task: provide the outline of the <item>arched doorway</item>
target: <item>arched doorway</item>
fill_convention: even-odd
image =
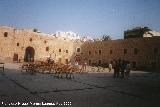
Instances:
[[[34,48],[29,46],[29,47],[26,48],[25,52],[24,61],[27,62],[33,62],[34,60],[35,51]]]

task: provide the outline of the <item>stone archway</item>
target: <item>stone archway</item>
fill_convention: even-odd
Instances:
[[[24,61],[27,62],[33,62],[34,61],[35,49],[34,48],[29,46],[29,47],[26,48],[25,52]]]

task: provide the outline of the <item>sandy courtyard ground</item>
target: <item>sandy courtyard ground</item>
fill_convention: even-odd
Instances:
[[[74,79],[57,78],[52,74],[42,74],[38,73],[35,75],[31,75],[25,72],[21,73],[19,69],[19,64],[5,64],[5,73],[2,73],[2,71],[0,68],[0,106],[17,105],[15,106],[27,105],[31,106],[38,105],[45,105],[49,104],[53,106],[72,107],[160,107],[159,100],[160,102],[160,73],[150,73],[139,71],[132,71],[130,78],[126,78],[122,79],[122,78],[113,79],[113,72],[104,72],[98,73],[91,70],[95,69],[89,69],[93,72],[78,74],[74,74]]]

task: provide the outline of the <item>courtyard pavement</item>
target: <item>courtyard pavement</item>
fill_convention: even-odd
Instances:
[[[130,78],[123,78],[125,79],[120,78],[114,79],[112,78],[113,72],[107,72],[103,73],[92,72],[80,74],[74,74],[74,79],[58,78],[51,74],[42,74],[38,73],[35,75],[31,75],[25,72],[21,73],[18,69],[18,64],[5,64],[5,73],[2,73],[2,71],[0,68],[0,107],[3,106],[14,105],[18,106],[27,105],[31,106],[38,105],[44,106],[48,104],[48,105],[64,107],[160,107],[160,73],[150,73],[139,71],[132,71]]]

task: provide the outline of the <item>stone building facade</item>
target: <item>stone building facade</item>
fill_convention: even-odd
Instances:
[[[29,59],[36,60],[45,60],[49,57],[51,57],[54,59],[58,60],[63,63],[68,60],[72,57],[73,49],[73,41],[69,39],[66,39],[50,35],[37,32],[32,31],[34,30],[17,29],[9,27],[1,27],[0,30],[0,60],[4,62],[17,61],[28,61]]]
[[[97,64],[99,65],[109,63],[114,60],[119,60],[119,59],[127,61],[130,61],[133,67],[136,68],[152,68],[152,67],[156,68],[160,67],[160,37],[154,37],[150,38],[135,38],[116,40],[103,41],[91,42],[87,42],[83,44],[82,49],[85,58],[88,60],[88,64]]]
[[[10,27],[6,27],[2,26],[4,27],[0,27],[0,61],[7,62],[28,61],[30,60],[35,61],[46,60],[49,56],[57,62],[66,63],[78,61],[81,65],[84,61],[89,65],[103,65],[109,63],[109,62],[114,60],[123,59],[131,62],[131,63],[133,67],[142,68],[159,68],[160,66],[160,37],[135,38],[123,39],[119,40],[99,41],[83,41],[79,39],[75,39],[65,38],[65,36],[58,36],[40,33],[40,32],[32,30],[21,29],[17,29]]]

